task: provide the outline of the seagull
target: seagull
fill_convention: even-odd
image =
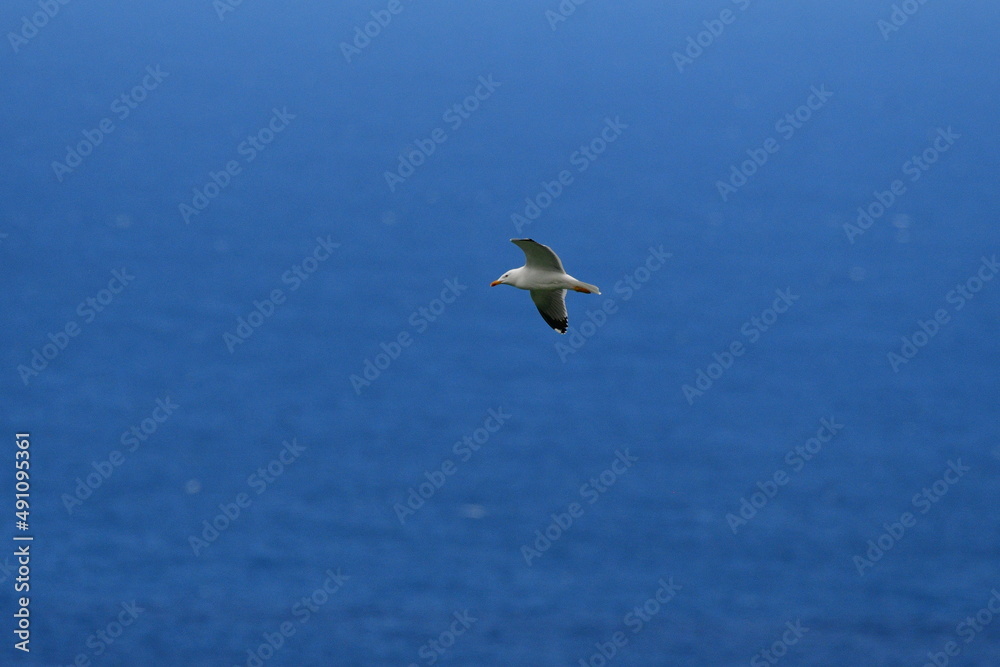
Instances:
[[[565,302],[566,289],[589,294],[602,294],[597,286],[585,283],[567,274],[558,256],[548,247],[528,238],[523,239],[510,239],[525,253],[526,261],[524,266],[507,271],[499,278],[491,283],[491,287],[506,284],[522,289],[529,290],[532,300],[546,323],[561,334],[565,334],[568,326],[568,317]]]

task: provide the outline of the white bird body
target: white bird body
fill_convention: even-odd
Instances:
[[[578,288],[586,288],[589,293],[601,294],[596,286],[585,283],[565,273],[559,274],[549,271],[541,271],[529,266],[524,266],[507,272],[508,276],[502,283],[526,290],[541,290],[572,289],[576,291],[584,291]]]
[[[568,316],[565,304],[565,290],[597,294],[601,293],[598,287],[581,281],[566,273],[560,259],[550,248],[531,239],[511,239],[511,242],[519,246],[525,254],[526,262],[524,266],[507,271],[498,279],[492,282],[491,286],[506,284],[529,291],[532,299],[543,318],[552,328],[564,334],[568,327]]]

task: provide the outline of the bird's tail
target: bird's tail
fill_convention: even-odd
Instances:
[[[597,286],[580,281],[576,279],[576,284],[573,290],[586,293],[601,294],[600,290]]]

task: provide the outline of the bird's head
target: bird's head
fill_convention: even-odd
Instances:
[[[495,281],[491,282],[490,287],[495,286],[508,283],[506,282],[511,278],[511,273],[512,272],[508,271]]]

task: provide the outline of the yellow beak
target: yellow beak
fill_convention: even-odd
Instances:
[[[492,287],[503,283],[499,280],[494,280],[496,281],[491,282],[490,286]]]

